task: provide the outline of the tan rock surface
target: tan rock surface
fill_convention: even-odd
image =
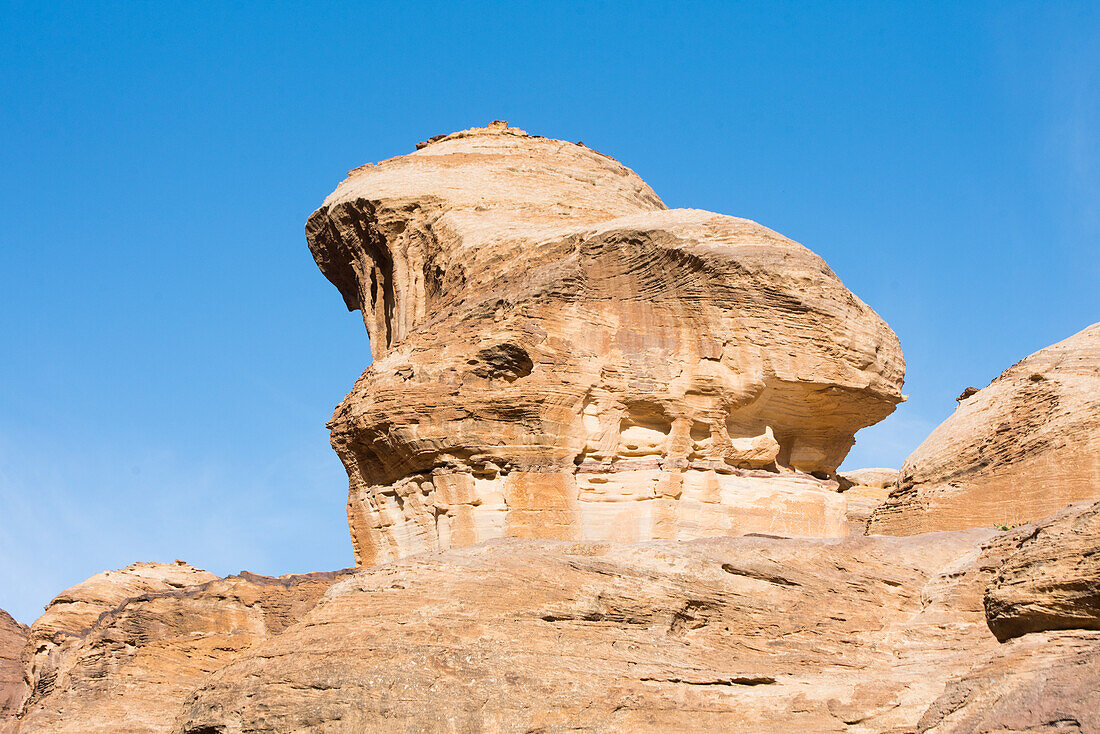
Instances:
[[[1080,631],[1060,631],[1030,634],[1011,640],[968,674],[952,682],[921,720],[919,730],[923,734],[985,734],[991,732],[1014,732],[1082,734],[1095,734],[1100,728],[1100,632]]]
[[[961,400],[954,414],[933,431],[904,464],[897,491],[874,514],[868,526],[872,533],[899,534],[1029,522],[1051,515],[1069,503],[1100,498],[1100,324],[1096,324],[1030,356],[1005,371],[987,387]]]
[[[998,540],[990,550],[1005,558],[985,594],[985,605],[989,626],[996,636],[1002,640],[1037,631],[1069,629],[1100,630],[1100,503],[1073,505],[1052,518],[1020,529]]]
[[[306,224],[309,245],[323,273],[337,286],[349,308],[362,310],[375,360],[332,417],[332,441],[350,476],[348,515],[358,563],[365,565],[503,536],[628,542],[761,532],[793,536],[846,535],[845,500],[831,475],[851,446],[855,431],[888,415],[900,399],[904,365],[896,337],[875,313],[847,290],[821,259],[797,243],[748,220],[695,210],[669,210],[638,176],[612,159],[579,145],[532,136],[500,125],[445,136],[408,155],[355,169]]]
[[[15,620],[6,612],[0,609],[0,728],[15,715],[26,693],[26,686],[23,679],[22,652],[27,640],[28,628]]]
[[[986,626],[980,598],[990,572],[978,563],[980,543],[995,531],[976,530],[911,538],[864,537],[822,541],[747,537],[630,545],[506,540],[408,559],[362,571],[340,583],[302,621],[251,650],[213,676],[185,705],[176,732],[496,732],[869,732],[910,731],[950,678],[966,673],[977,655],[998,645]]]
[[[55,654],[49,681],[40,680],[26,706],[16,732],[79,732],[83,734],[139,734],[170,731],[182,701],[208,676],[265,637],[281,632],[308,611],[341,573],[320,573],[301,576],[268,577],[246,574],[170,590],[153,591],[128,599],[102,615],[78,637],[69,639]]]
[[[887,498],[895,486],[899,475],[898,470],[883,468],[866,468],[843,473],[839,477],[846,502],[846,517],[849,524],[850,534],[862,535],[866,533],[868,521],[872,514]]]
[[[31,626],[25,652],[26,676],[33,696],[38,697],[49,693],[53,688],[59,663],[65,647],[84,636],[93,626],[102,614],[112,610],[128,599],[145,594],[181,589],[216,579],[216,575],[193,567],[181,561],[169,564],[159,563],[136,563],[123,569],[102,572],[60,593],[46,608],[44,612]]]

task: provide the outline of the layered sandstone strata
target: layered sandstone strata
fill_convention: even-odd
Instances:
[[[822,260],[804,247],[752,221],[696,210],[669,210],[639,176],[612,159],[578,144],[534,137],[500,123],[435,139],[413,153],[354,170],[306,223],[308,243],[323,273],[338,287],[349,309],[361,309],[375,359],[331,419],[332,441],[350,477],[348,512],[357,562],[362,565],[503,536],[632,541],[760,532],[792,536],[846,535],[845,501],[832,474],[853,443],[854,432],[887,416],[900,400],[904,366],[896,336],[872,310],[848,291]]]
[[[1100,324],[1094,324],[1073,336],[1033,354],[1007,369],[986,388],[961,397],[954,414],[933,431],[903,465],[897,488],[868,522],[871,533],[904,534],[972,527],[1021,524],[1049,516],[1072,502],[1100,498]]]
[[[46,618],[66,630],[63,643],[50,651],[50,668],[43,670],[38,647],[30,649],[28,675],[35,683],[13,733],[149,734],[171,731],[183,701],[213,673],[268,636],[279,634],[303,616],[344,572],[272,577],[244,574],[221,579],[204,572],[180,574],[191,567],[159,564],[139,564],[144,581],[156,581],[156,571],[169,571],[168,584],[149,584],[150,589],[128,588],[135,594],[96,614],[84,629],[74,630],[74,616],[47,611]],[[109,594],[124,592],[130,569],[102,574],[68,592],[69,601],[59,603],[73,613],[76,600],[92,587],[108,592],[94,594],[100,599]],[[104,589],[105,580],[122,577],[123,583]]]

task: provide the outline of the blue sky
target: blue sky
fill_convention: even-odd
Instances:
[[[754,219],[812,248],[899,333],[908,363],[907,403],[881,425],[862,432],[846,466],[897,465],[954,408],[954,397],[968,385],[982,386],[1014,361],[1099,319],[1097,248],[1100,231],[1100,5],[1093,3],[624,3],[117,3],[3,3],[0,7],[0,294],[0,606],[29,623],[58,591],[99,571],[137,561],[183,559],[221,574],[245,569],[271,574],[345,567],[353,561],[345,523],[346,479],[323,424],[370,358],[365,331],[313,265],[302,236],[305,219],[351,167],[404,153],[429,136],[503,118],[534,133],[584,142],[635,168],[670,205],[704,208]]]

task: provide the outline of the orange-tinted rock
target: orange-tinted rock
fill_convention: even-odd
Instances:
[[[832,475],[852,444],[855,431],[888,415],[899,401],[904,368],[897,337],[873,311],[848,291],[822,260],[802,246],[752,221],[696,210],[669,210],[637,175],[611,158],[571,143],[531,136],[500,124],[443,137],[413,153],[354,170],[306,223],[308,243],[322,271],[340,290],[349,308],[362,310],[375,360],[332,417],[332,442],[350,474],[348,514],[358,564],[379,563],[413,553],[507,536],[630,542],[763,532],[802,536],[846,535],[845,502]]]
[[[26,687],[23,676],[22,655],[27,638],[28,628],[17,622],[4,611],[0,609],[0,729],[15,716],[26,694]]]

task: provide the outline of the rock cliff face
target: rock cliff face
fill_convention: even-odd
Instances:
[[[748,220],[695,210],[669,210],[638,176],[612,159],[577,144],[535,137],[500,123],[439,138],[411,154],[354,170],[307,222],[308,243],[323,273],[337,286],[349,308],[362,310],[375,359],[331,419],[332,441],[350,475],[348,514],[358,564],[365,565],[503,536],[625,542],[761,532],[795,536],[846,535],[844,501],[832,476],[860,428],[880,420],[900,401],[904,364],[896,337],[874,312],[849,292],[821,259],[797,243]]]
[[[43,669],[39,648],[31,648],[34,664],[28,667],[34,685],[15,732],[59,732],[148,734],[170,731],[184,699],[210,675],[267,636],[281,633],[308,611],[341,573],[322,573],[271,578],[249,574],[221,579],[183,565],[142,564],[121,571],[104,573],[65,593],[64,600],[53,604],[52,627],[66,629],[63,643],[51,651],[49,669]],[[98,613],[86,627],[74,632],[74,607],[93,588],[107,593],[94,593],[98,599],[134,588],[128,582],[136,569],[151,587]],[[32,627],[32,638],[41,642],[42,625]]]
[[[932,432],[903,465],[897,489],[873,515],[868,525],[871,533],[900,534],[1028,522],[1051,515],[1072,502],[1100,498],[1100,324],[1096,324],[1030,356],[1005,371],[986,388],[963,397],[953,415]]]
[[[26,643],[28,628],[17,622],[4,611],[0,609],[0,731],[4,730],[5,724],[15,716],[26,693],[26,688],[23,678],[22,653]]]

